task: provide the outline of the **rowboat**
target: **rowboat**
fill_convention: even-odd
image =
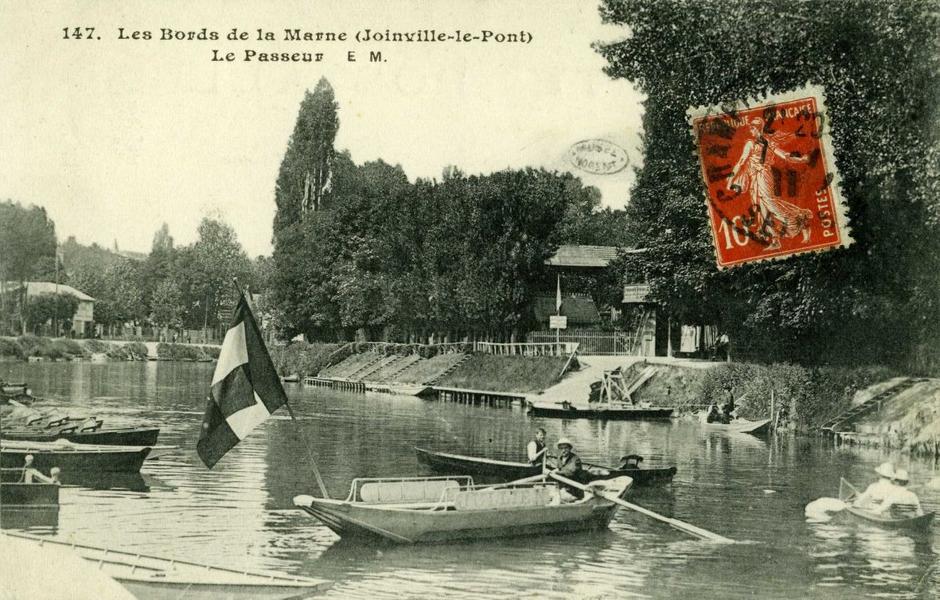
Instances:
[[[25,383],[10,384],[12,383],[0,383],[0,404],[11,404],[11,400],[23,403],[30,403],[33,399],[31,391]]]
[[[45,442],[53,442],[58,439],[63,439],[76,444],[117,445],[126,446],[153,446],[157,444],[160,428],[147,427],[104,429],[97,429],[89,431],[77,430],[73,427],[67,427],[54,431],[34,428],[1,429],[3,440],[18,441]]]
[[[415,449],[419,462],[440,473],[469,475],[496,478],[506,481],[530,477],[542,473],[542,466],[528,463],[497,460],[432,451],[416,447]],[[642,468],[638,467],[616,468],[582,463],[598,480],[626,476],[633,480],[633,485],[638,487],[659,484],[670,483],[677,470],[676,467]]]
[[[722,431],[733,433],[748,433],[754,435],[759,435],[767,433],[770,429],[771,419],[766,419],[753,421],[745,419],[736,419],[727,424],[714,422],[710,423],[706,422],[706,418],[705,413],[700,413],[700,421],[704,427],[709,430]]]
[[[599,494],[607,493],[622,497],[633,481],[627,476],[589,484],[598,494],[586,493],[582,499],[568,503],[560,501],[559,486],[555,482],[515,483],[486,487],[476,486],[470,476],[419,478],[365,478],[353,480],[350,493],[346,501],[302,495],[294,497],[294,505],[320,520],[341,537],[366,541],[380,539],[402,544],[451,542],[461,540],[561,533],[606,528],[619,506]]]
[[[366,382],[365,386],[367,391],[382,393],[411,396],[423,396],[433,392],[433,387],[422,384],[392,383],[374,383]]]
[[[537,417],[548,417],[570,419],[580,418],[606,420],[668,420],[674,412],[674,408],[636,405],[628,403],[605,402],[586,405],[577,405],[565,401],[561,402],[532,402],[528,414]]]
[[[289,598],[302,598],[324,591],[332,585],[329,581],[269,572],[250,572],[109,549],[58,541],[21,533],[8,533],[7,535],[29,540],[41,546],[48,545],[72,550],[100,572],[114,579],[139,600],[161,600],[173,598],[200,599],[246,599],[281,600]]]
[[[34,458],[33,467],[43,471],[58,467],[68,473],[81,471],[102,472],[138,472],[152,449],[151,447],[79,444],[74,444],[65,440],[46,442],[10,441],[3,439],[0,443],[0,466],[7,468],[21,468],[25,463],[25,457],[31,454]]]
[[[890,529],[896,529],[919,533],[926,533],[930,528],[935,512],[928,512],[921,515],[897,518],[874,513],[851,505],[851,500],[858,494],[858,490],[843,478],[840,478],[839,498],[846,503],[845,512],[858,521]]]
[[[22,475],[22,469],[0,469],[0,506],[7,507],[46,507],[53,506],[58,507],[60,485],[56,483],[46,483],[34,481],[28,482],[21,481]]]

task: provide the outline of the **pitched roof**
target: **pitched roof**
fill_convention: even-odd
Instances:
[[[27,282],[27,295],[51,294],[55,294],[58,286],[58,293],[63,294],[71,295],[83,301],[90,301],[95,302],[94,298],[66,284],[56,284],[52,282],[32,282]]]
[[[617,255],[618,248],[613,246],[569,245],[561,245],[551,258],[547,259],[544,263],[552,266],[565,267],[600,268],[606,267]]]
[[[569,326],[576,324],[595,324],[601,321],[597,308],[592,298],[580,295],[562,295],[562,301],[561,314],[568,317]],[[538,323],[548,323],[548,317],[556,314],[556,295],[538,295],[533,298],[533,310]]]

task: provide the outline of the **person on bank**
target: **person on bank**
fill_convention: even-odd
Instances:
[[[909,481],[908,472],[904,469],[896,469],[892,478],[892,485],[877,511],[880,514],[889,514],[896,518],[916,517],[924,514],[918,496],[906,487]]]
[[[528,443],[527,448],[527,456],[531,465],[541,465],[549,456],[547,453],[547,448],[544,442],[546,434],[545,430],[542,428],[538,428],[535,433],[533,440]]]
[[[560,438],[557,444],[560,454],[557,459],[557,468],[554,472],[563,477],[579,483],[584,483],[585,473],[581,460],[574,452],[572,442],[567,438]],[[584,492],[580,489],[562,484],[561,497],[561,502],[571,502],[583,498]]]
[[[892,481],[895,476],[895,471],[893,465],[888,462],[884,462],[875,469],[875,473],[879,475],[879,479],[867,487],[865,491],[854,500],[853,505],[858,508],[875,512],[880,512],[883,504],[888,496],[895,492],[895,487]]]
[[[722,407],[722,422],[726,424],[731,423],[735,418],[734,412],[736,408],[733,389],[730,385],[726,389],[726,400]]]

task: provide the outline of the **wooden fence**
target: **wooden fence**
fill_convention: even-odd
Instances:
[[[623,332],[610,332],[585,330],[564,332],[557,337],[562,344],[578,344],[579,355],[640,355],[639,346],[636,336]],[[533,332],[528,334],[527,339],[531,342],[539,344],[555,343],[556,337],[554,333],[546,332]]]
[[[569,356],[580,350],[577,342],[564,341],[557,343],[553,340],[549,342],[521,343],[507,343],[475,342],[473,351],[497,355],[540,356]]]

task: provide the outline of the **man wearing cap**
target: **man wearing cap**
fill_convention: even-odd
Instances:
[[[876,511],[880,511],[882,505],[889,494],[893,493],[895,486],[892,481],[895,475],[893,464],[886,462],[878,466],[874,471],[880,476],[879,480],[869,485],[867,489],[859,496],[855,500],[852,504],[856,507],[868,510]]]
[[[573,451],[573,444],[569,439],[564,437],[558,440],[557,446],[560,451],[560,454],[557,459],[557,468],[555,472],[561,476],[576,482],[582,483],[583,471],[581,460]],[[584,494],[582,490],[572,487],[562,485],[562,501],[568,502],[583,498]]]
[[[897,517],[908,517],[921,516],[923,512],[919,499],[915,494],[905,487],[908,484],[909,478],[907,471],[903,469],[896,469],[892,481],[892,486],[885,498],[876,512],[880,514],[891,513]]]

